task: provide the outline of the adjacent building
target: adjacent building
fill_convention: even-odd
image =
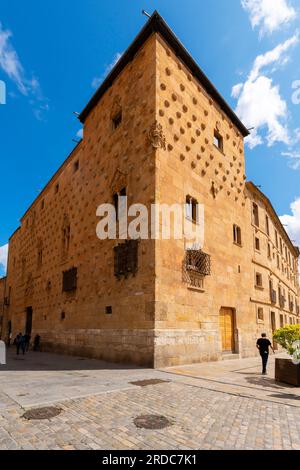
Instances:
[[[299,323],[298,249],[294,247],[268,199],[255,185],[246,182],[245,169],[244,138],[250,134],[156,11],[79,116],[84,128],[83,138],[21,219],[21,226],[10,238],[2,337],[22,331],[40,335],[42,347],[49,350],[156,367],[220,359],[230,353],[245,357],[254,355],[256,337],[264,330],[268,333],[284,323]],[[143,204],[151,211],[152,204],[186,204],[186,215],[191,224],[196,224],[195,209],[198,203],[204,206],[205,235],[202,247],[191,246],[186,238],[165,240],[160,239],[122,240],[99,240],[96,235],[97,209],[100,204],[113,203],[118,208],[118,197],[127,195],[128,205]]]

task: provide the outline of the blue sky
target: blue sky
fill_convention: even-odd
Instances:
[[[127,48],[147,19],[140,14],[143,8],[152,13],[155,8],[159,11],[214,84],[249,127],[256,127],[246,148],[246,160],[247,176],[262,188],[271,199],[276,209],[283,219],[293,239],[300,243],[300,8],[299,0],[203,0],[137,0],[108,2],[97,0],[31,0],[25,1],[1,0],[0,21],[0,80],[5,82],[7,90],[7,104],[0,106],[0,156],[1,168],[0,201],[0,275],[4,272],[1,263],[5,262],[5,248],[8,238],[17,227],[21,216],[74,146],[73,140],[81,126],[72,112],[81,111],[94,91],[95,84],[101,81],[116,58]]]

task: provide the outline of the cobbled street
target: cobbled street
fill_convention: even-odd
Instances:
[[[119,449],[160,449],[300,449],[300,390],[274,382],[274,359],[272,356],[268,377],[260,376],[260,358],[226,361],[164,369],[160,371],[107,364],[101,361],[42,353],[29,353],[24,357],[18,357],[12,349],[8,355],[8,364],[0,367],[0,449]],[[134,423],[135,418],[147,415],[165,416],[169,424],[163,429],[153,430],[138,428]],[[29,420],[22,417],[27,410],[54,405],[61,413],[54,418],[43,420]],[[147,385],[147,380],[157,380],[155,384]]]

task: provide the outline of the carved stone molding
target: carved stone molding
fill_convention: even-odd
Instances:
[[[163,132],[163,129],[161,124],[156,121],[155,122],[151,127],[148,134],[149,141],[151,145],[155,148],[161,148],[166,151],[166,138]]]

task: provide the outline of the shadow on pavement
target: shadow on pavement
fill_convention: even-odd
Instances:
[[[0,373],[3,371],[48,371],[97,370],[128,370],[143,369],[141,367],[130,364],[126,364],[110,363],[102,360],[79,357],[56,354],[57,353],[38,352],[30,351],[23,355],[24,354],[17,355],[15,348],[11,347],[7,350],[6,365],[0,365]]]

